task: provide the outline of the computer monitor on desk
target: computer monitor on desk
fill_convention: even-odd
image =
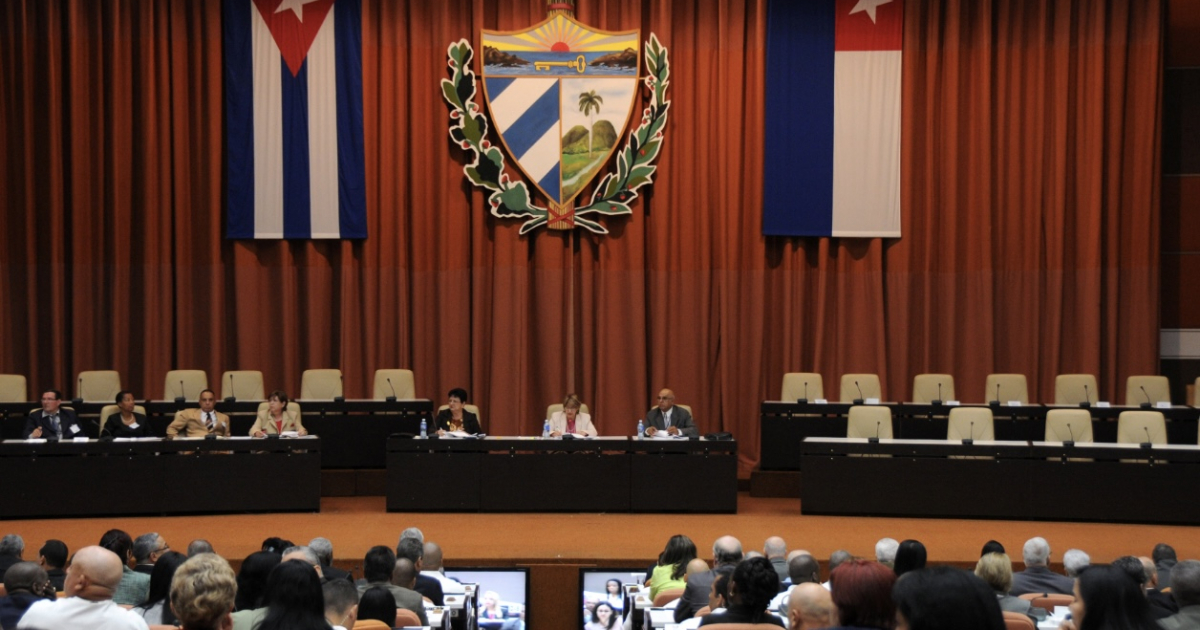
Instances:
[[[618,620],[617,625],[624,616],[625,609],[629,603],[625,596],[624,584],[641,584],[645,581],[647,567],[631,567],[627,568],[580,568],[580,609],[581,613],[579,629],[594,618],[596,606],[602,602],[609,604]],[[615,589],[608,586],[615,581]]]
[[[529,568],[491,567],[467,567],[453,568],[447,567],[444,572],[446,576],[465,584],[477,584],[475,594],[477,627],[483,630],[526,630],[530,629],[528,612]]]

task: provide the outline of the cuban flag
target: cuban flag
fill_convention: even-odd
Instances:
[[[223,0],[227,154],[228,239],[274,239],[363,238],[367,237],[362,100],[362,63],[361,0]]]
[[[904,0],[769,0],[766,75],[764,197],[763,231],[765,235],[860,237],[900,237],[901,80]]]

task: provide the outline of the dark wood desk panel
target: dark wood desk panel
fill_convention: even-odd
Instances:
[[[420,451],[397,452],[389,450],[387,457],[386,498],[387,510],[391,512],[437,511],[462,512],[480,511],[480,485],[476,482],[480,477],[480,465],[483,453],[440,451],[436,452]]]
[[[479,511],[488,512],[630,512],[630,467],[627,455],[590,452],[522,452],[518,453],[491,453],[480,460],[480,494]]]

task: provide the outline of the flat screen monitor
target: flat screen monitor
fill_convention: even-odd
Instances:
[[[611,627],[621,629],[625,605],[624,592],[620,585],[644,582],[646,575],[646,567],[631,567],[629,568],[588,568],[580,569],[580,583],[581,587],[580,604],[581,615],[580,622],[581,628],[593,621],[601,622],[608,618],[600,603],[603,602],[608,604],[617,620]],[[598,607],[602,609],[598,615],[596,611]]]
[[[445,576],[465,584],[477,584],[476,597],[478,627],[482,630],[529,630],[527,609],[529,588],[529,568],[488,567],[468,567],[452,568],[446,567]]]

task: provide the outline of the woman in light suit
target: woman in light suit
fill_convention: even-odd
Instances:
[[[570,433],[588,436],[596,436],[597,432],[591,421],[590,414],[580,412],[582,403],[575,394],[568,394],[563,403],[563,410],[555,412],[550,416],[550,437],[557,437]]]
[[[294,431],[301,436],[307,435],[307,431],[301,423],[300,413],[296,410],[287,410],[289,400],[286,393],[280,390],[275,390],[269,396],[267,409],[259,412],[256,421],[250,431],[251,437],[264,437],[268,435],[277,435],[287,431]]]

